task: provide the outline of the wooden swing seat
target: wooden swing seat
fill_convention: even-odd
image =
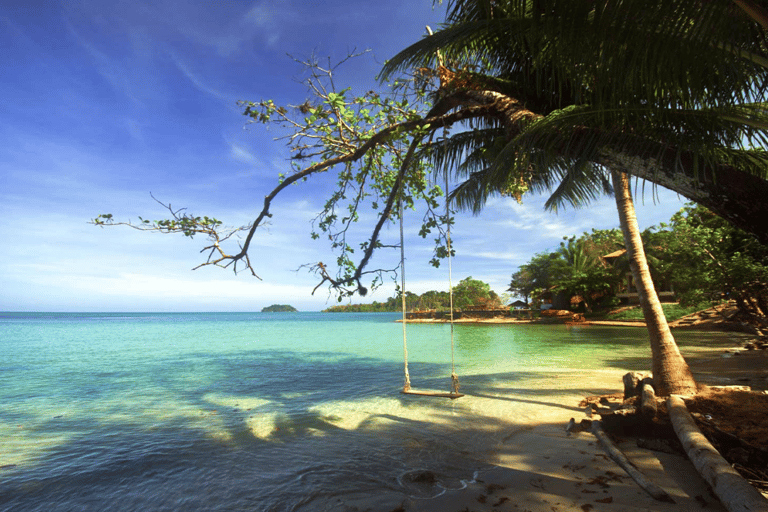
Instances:
[[[401,390],[402,394],[423,396],[436,397],[455,399],[465,396],[464,394],[460,393],[454,393],[423,391],[412,390]]]

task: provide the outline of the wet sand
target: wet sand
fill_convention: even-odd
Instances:
[[[569,397],[560,402],[541,403],[534,422],[522,420],[498,446],[488,448],[496,451],[492,469],[485,471],[460,490],[449,490],[437,497],[426,500],[412,498],[395,500],[389,495],[351,497],[330,510],[356,511],[487,512],[517,511],[546,512],[570,511],[679,511],[726,510],[713,496],[686,457],[638,448],[632,439],[619,444],[633,463],[652,481],[663,488],[677,503],[672,504],[655,501],[640,488],[622,469],[609,459],[590,432],[567,433],[564,428],[572,416],[577,422],[587,417]],[[768,376],[768,351],[744,351],[736,349],[725,336],[723,345],[703,348],[681,349],[699,383],[708,385],[747,384],[758,390],[765,390]],[[617,373],[616,378],[595,385],[614,387],[617,394],[622,391],[621,374]]]

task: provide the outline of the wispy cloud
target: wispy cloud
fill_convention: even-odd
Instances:
[[[183,13],[178,12],[178,6],[171,7],[169,2],[161,2],[165,7],[146,6],[150,10],[155,10],[163,13],[169,20],[168,26],[188,38],[205,47],[213,48],[220,56],[231,59],[241,54],[245,49],[255,46],[275,47],[280,41],[286,28],[296,30],[298,25],[302,24],[303,19],[289,2],[283,1],[264,0],[255,3],[249,8],[244,8],[245,4],[231,4],[229,9],[216,8],[215,4],[194,2],[188,2]],[[221,13],[238,14],[223,17]]]
[[[236,161],[248,164],[255,167],[261,167],[264,165],[261,159],[260,159],[245,147],[237,142],[227,141],[226,142],[230,149],[229,154],[232,159]]]
[[[132,140],[142,145],[142,146],[146,146],[146,141],[143,134],[140,122],[133,118],[124,118],[124,124],[128,133]]]
[[[169,50],[169,54],[178,70],[199,90],[214,97],[215,98],[229,104],[234,104],[235,99],[206,84],[195,74],[192,71],[175,53]]]
[[[38,50],[38,45],[34,43],[32,39],[22,30],[6,16],[0,16],[0,26],[5,34],[13,39],[15,44],[21,43],[26,49]]]
[[[0,133],[5,143],[0,148],[0,199],[3,205],[0,232],[9,243],[0,273],[0,307],[91,309],[254,309],[269,301],[314,304],[317,310],[326,302],[325,291],[309,296],[318,278],[295,270],[303,263],[336,261],[327,238],[310,240],[311,222],[335,187],[333,171],[316,176],[303,185],[287,188],[273,204],[271,224],[258,231],[250,255],[264,282],[216,268],[189,271],[204,260],[204,240],[144,233],[125,228],[98,229],[85,223],[98,213],[111,213],[120,218],[161,218],[169,213],[151,199],[149,191],[163,201],[190,208],[190,213],[215,216],[231,226],[251,223],[282,172],[291,172],[286,148],[261,126],[245,131],[234,100],[262,97],[300,104],[306,91],[292,80],[297,68],[284,54],[346,55],[350,47],[371,48],[384,57],[423,36],[423,25],[441,17],[420,3],[302,2],[298,0],[260,0],[245,2],[200,2],[196,0],[71,0],[26,17],[4,12],[0,16],[0,41],[8,41],[0,58],[14,80],[0,80],[0,107],[6,115]],[[468,275],[490,282],[496,291],[503,291],[512,272],[535,253],[555,247],[563,236],[619,225],[610,197],[585,209],[554,214],[542,210],[543,198],[529,197],[522,206],[506,198],[494,198],[479,217],[458,213],[452,236],[458,253],[453,263],[455,282]],[[409,288],[415,292],[447,288],[447,267],[430,267],[434,234],[422,240],[417,234],[423,212],[414,212],[406,221],[406,252]],[[379,62],[353,62],[336,76],[338,86],[369,82],[378,70]],[[641,226],[665,220],[682,204],[661,194],[659,205],[637,205]],[[348,234],[354,247],[369,238],[379,213],[365,208]],[[377,251],[368,268],[394,268],[399,262],[399,249]],[[399,242],[399,227],[391,223],[382,233],[386,244]],[[369,300],[384,300],[395,291],[390,281]],[[44,84],[56,84],[47,95]]]
[[[296,21],[298,17],[291,10],[287,9],[284,2],[273,2],[264,1],[256,3],[240,20],[238,24],[243,31],[251,37],[257,34],[266,41],[267,45],[272,47],[276,45],[280,39],[283,27],[288,23],[292,23]],[[222,39],[219,43],[219,48],[225,51],[234,49],[238,47],[244,40],[230,40]]]
[[[86,40],[74,27],[68,19],[64,18],[65,25],[70,33],[81,47],[86,51],[96,65],[98,72],[111,86],[118,94],[123,95],[139,106],[144,106],[134,93],[127,71],[117,61],[95,47],[95,45]]]

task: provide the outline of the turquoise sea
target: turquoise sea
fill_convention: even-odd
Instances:
[[[582,393],[617,389],[623,370],[649,368],[649,353],[643,329],[515,325],[456,325],[454,358],[466,397],[456,401],[400,395],[403,378],[402,328],[395,314],[247,313],[153,314],[0,313],[0,511],[278,511],[341,510],[350,497],[376,493],[428,499],[445,488],[460,487],[494,462],[491,447],[517,425],[542,419],[542,407],[570,397],[575,404]],[[448,390],[450,370],[450,326],[442,324],[408,325],[409,364],[413,388]],[[438,474],[439,484],[425,490],[402,476],[420,469]],[[679,333],[679,344],[711,342],[703,333]],[[574,412],[551,407],[565,423]]]

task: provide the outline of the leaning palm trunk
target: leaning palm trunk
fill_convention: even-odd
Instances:
[[[652,370],[658,394],[664,396],[671,394],[696,394],[697,386],[686,362],[680,353],[665,317],[651,277],[642,242],[630,190],[629,177],[624,173],[613,171],[612,177],[618,211],[628,257],[649,334],[652,353]]]

